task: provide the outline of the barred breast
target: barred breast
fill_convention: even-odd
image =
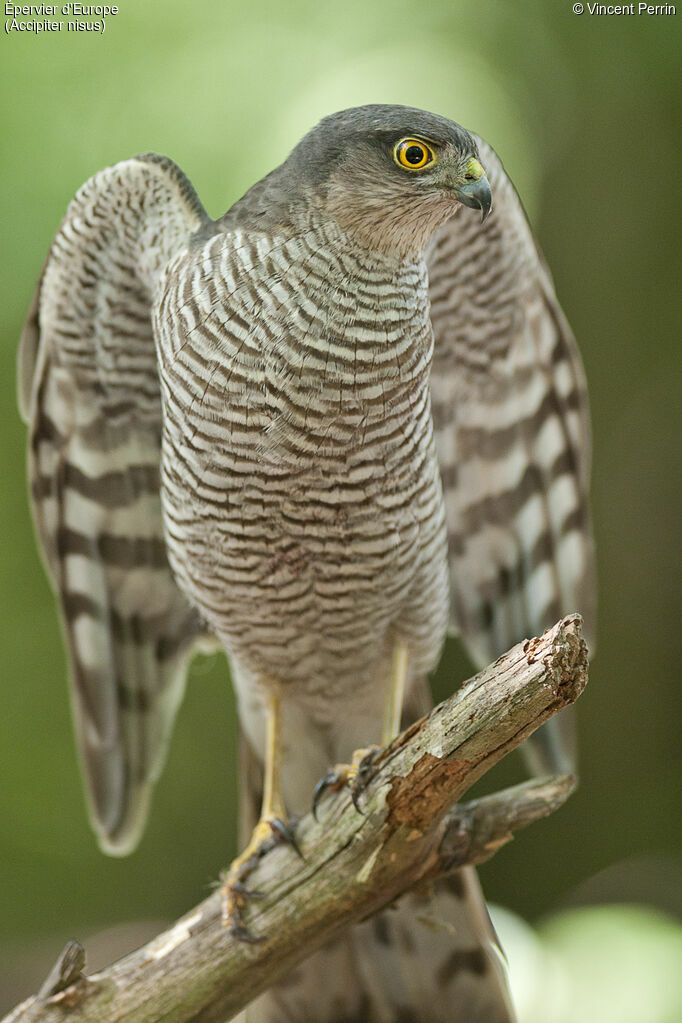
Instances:
[[[334,225],[317,223],[298,234],[266,235],[236,229],[215,235],[169,264],[155,311],[164,412],[162,472],[165,525],[170,561],[182,586],[223,641],[240,673],[260,683],[274,680],[291,687],[324,710],[337,698],[349,699],[388,668],[391,649],[398,634],[409,643],[413,676],[423,675],[437,660],[447,623],[448,591],[443,501],[433,437],[428,380],[432,353],[426,270],[421,262],[404,264],[356,250]]]

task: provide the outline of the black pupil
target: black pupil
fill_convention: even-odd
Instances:
[[[421,146],[414,145],[409,145],[405,151],[404,156],[408,163],[415,165],[423,162],[425,154]]]

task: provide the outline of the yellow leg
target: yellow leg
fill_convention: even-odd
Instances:
[[[317,807],[323,795],[328,791],[337,791],[343,787],[348,787],[355,807],[361,813],[358,799],[360,792],[364,789],[373,758],[380,747],[373,746],[354,750],[351,764],[337,764],[318,782],[313,795],[312,813],[317,818]],[[398,643],[394,651],[391,674],[384,709],[382,732],[382,746],[388,745],[400,732],[408,662],[408,649],[404,643]]]
[[[262,807],[260,821],[285,817],[280,785],[282,744],[281,739],[281,717],[279,692],[273,689],[269,694],[266,709],[266,734],[265,767]]]
[[[382,745],[388,745],[400,732],[408,662],[408,650],[406,644],[398,642],[394,651],[391,677],[389,689],[385,705],[382,738]]]
[[[262,856],[278,839],[290,843],[301,856],[291,829],[286,822],[286,816],[280,788],[281,756],[282,752],[280,700],[278,690],[269,691],[266,707],[266,738],[263,795],[260,818],[245,849],[232,863],[222,882],[223,910],[223,925],[227,927],[238,937],[246,941],[255,940],[243,923],[243,914],[249,895],[243,884]]]

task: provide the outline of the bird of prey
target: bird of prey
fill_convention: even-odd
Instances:
[[[428,704],[426,681],[449,631],[459,633],[475,660],[483,664],[572,609],[592,617],[592,546],[588,508],[589,432],[585,385],[579,355],[516,192],[492,148],[444,117],[407,107],[370,105],[330,115],[305,136],[284,163],[256,184],[217,221],[209,218],[188,179],[170,159],[148,153],[96,173],[76,194],[48,254],[21,342],[20,405],[30,428],[30,480],[37,531],[61,608],[71,667],[75,723],[92,821],[102,849],[116,855],[129,853],[139,840],[194,650],[217,640],[229,655],[243,742],[243,816],[248,819],[263,793],[260,823],[225,884],[229,918],[243,930],[234,882],[248,857],[273,826],[287,833],[285,813],[303,809],[329,764],[349,761],[354,748],[385,740]],[[436,888],[429,904],[441,930],[423,926],[427,896],[411,896],[321,952],[253,1006],[250,1020],[416,1020],[500,1023],[513,1017],[480,889],[471,870]],[[545,765],[562,768],[568,755],[557,730],[535,746]]]

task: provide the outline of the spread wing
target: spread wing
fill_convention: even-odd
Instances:
[[[493,149],[480,141],[480,157],[491,183],[494,210],[483,225],[472,211],[462,208],[438,233],[429,255],[430,298],[435,347],[431,387],[437,446],[445,497],[450,558],[453,630],[459,631],[474,660],[485,665],[525,636],[539,634],[563,614],[579,609],[590,636],[594,623],[594,581],[593,546],[588,503],[590,432],[585,380],[579,354],[515,189]]]
[[[151,154],[118,164],[95,175],[77,192],[49,251],[21,339],[19,365],[20,407],[30,427],[29,471],[34,516],[49,575],[59,600],[71,664],[73,708],[92,821],[103,850],[117,855],[131,851],[140,837],[153,785],[162,767],[174,717],[182,696],[186,662],[205,628],[175,583],[167,561],[162,525],[159,485],[161,406],[151,314],[155,285],[162,268],[208,218],[187,179],[171,161]]]

